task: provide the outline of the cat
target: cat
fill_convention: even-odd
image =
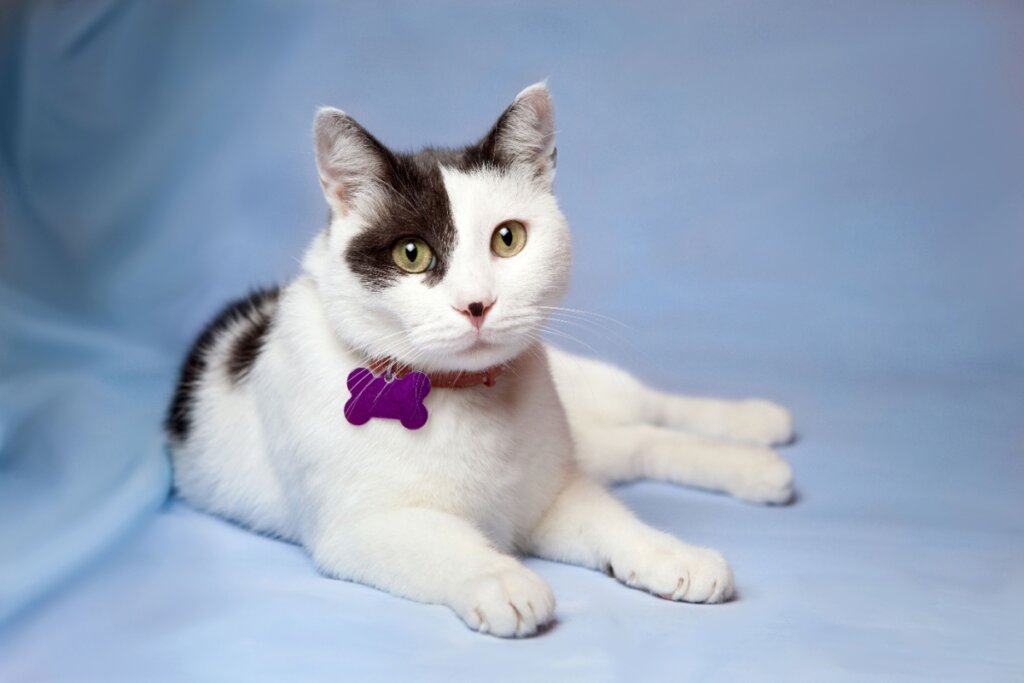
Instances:
[[[790,440],[793,422],[786,409],[764,400],[730,401],[675,396],[650,389],[619,369],[547,346],[540,337],[544,323],[566,291],[571,259],[570,232],[553,193],[556,158],[553,103],[545,82],[524,89],[479,142],[460,149],[427,148],[412,155],[390,151],[347,114],[329,107],[318,111],[314,127],[317,169],[332,218],[307,249],[299,276],[283,288],[262,290],[231,304],[199,336],[183,366],[166,422],[176,492],[193,506],[304,547],[322,574],[363,583],[420,602],[446,604],[472,629],[504,637],[530,636],[554,621],[555,598],[544,580],[515,557],[525,554],[605,571],[625,584],[677,602],[719,603],[733,596],[733,573],[719,552],[686,544],[641,522],[604,487],[611,482],[650,477],[716,490],[759,503],[783,503],[792,496],[792,470],[770,447]],[[428,417],[420,428],[366,413],[353,425],[347,402],[368,400],[347,380],[360,367],[364,377],[385,376],[384,388],[415,380]]]

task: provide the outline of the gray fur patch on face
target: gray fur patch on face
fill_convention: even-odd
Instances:
[[[375,290],[383,289],[402,277],[424,277],[426,284],[433,285],[441,281],[446,273],[449,259],[455,247],[456,235],[447,194],[439,166],[429,153],[402,155],[385,152],[390,157],[384,190],[375,213],[368,221],[367,227],[349,242],[345,255],[348,266],[368,289]],[[400,238],[417,237],[425,241],[433,250],[436,261],[434,268],[419,276],[405,273],[392,260],[392,247]]]
[[[525,165],[531,168],[536,178],[550,189],[555,160],[553,111],[546,87],[539,83],[523,91],[501,116],[486,136],[475,144],[460,149],[428,148],[416,154],[400,154],[392,152],[363,130],[357,127],[366,142],[361,148],[374,150],[379,159],[375,178],[380,194],[367,219],[367,227],[349,242],[344,256],[348,265],[367,289],[375,291],[384,289],[402,277],[423,277],[425,284],[432,287],[444,279],[457,239],[451,209],[440,166],[464,172],[486,169],[506,170],[515,165]],[[392,248],[399,239],[415,237],[425,241],[433,251],[436,262],[433,268],[420,275],[410,275],[399,268],[392,260]]]

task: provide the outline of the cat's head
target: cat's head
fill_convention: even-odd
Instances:
[[[346,113],[328,107],[318,112],[314,131],[318,172],[333,217],[329,229],[318,237],[306,259],[306,270],[314,277],[329,320],[340,338],[368,355],[386,357],[426,370],[478,370],[508,361],[535,344],[548,311],[562,298],[567,285],[571,257],[568,227],[552,191],[556,155],[553,106],[545,84],[535,84],[520,93],[483,140],[461,149],[427,149],[415,154],[400,154],[387,149]]]

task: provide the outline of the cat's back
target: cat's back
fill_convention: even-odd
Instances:
[[[229,302],[205,327],[193,343],[180,369],[175,391],[164,424],[169,440],[179,443],[186,441],[193,435],[198,422],[202,422],[200,404],[207,389],[217,383],[235,385],[244,379],[258,356],[272,320],[277,311],[280,295],[279,287],[254,290],[249,295]]]
[[[175,492],[196,507],[219,514],[261,531],[286,537],[291,535],[279,486],[266,458],[264,431],[258,416],[251,378],[279,314],[281,291],[275,287],[255,291],[226,305],[200,333],[182,364],[174,394],[165,421],[165,429],[173,467]]]

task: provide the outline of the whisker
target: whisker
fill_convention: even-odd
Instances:
[[[591,332],[609,336],[614,338],[619,341],[626,341],[628,338],[623,335],[622,331],[613,329],[585,319],[566,319],[553,314],[547,318],[549,321],[561,324],[570,325]]]
[[[545,326],[544,331],[558,337],[563,338],[581,345],[585,347],[596,355],[600,355],[594,347],[587,343],[572,335],[559,330],[555,330]]]
[[[554,311],[558,311],[579,316],[588,316],[601,319],[629,329],[632,327],[619,320],[606,315],[581,309],[555,306],[536,306],[539,309]]]

